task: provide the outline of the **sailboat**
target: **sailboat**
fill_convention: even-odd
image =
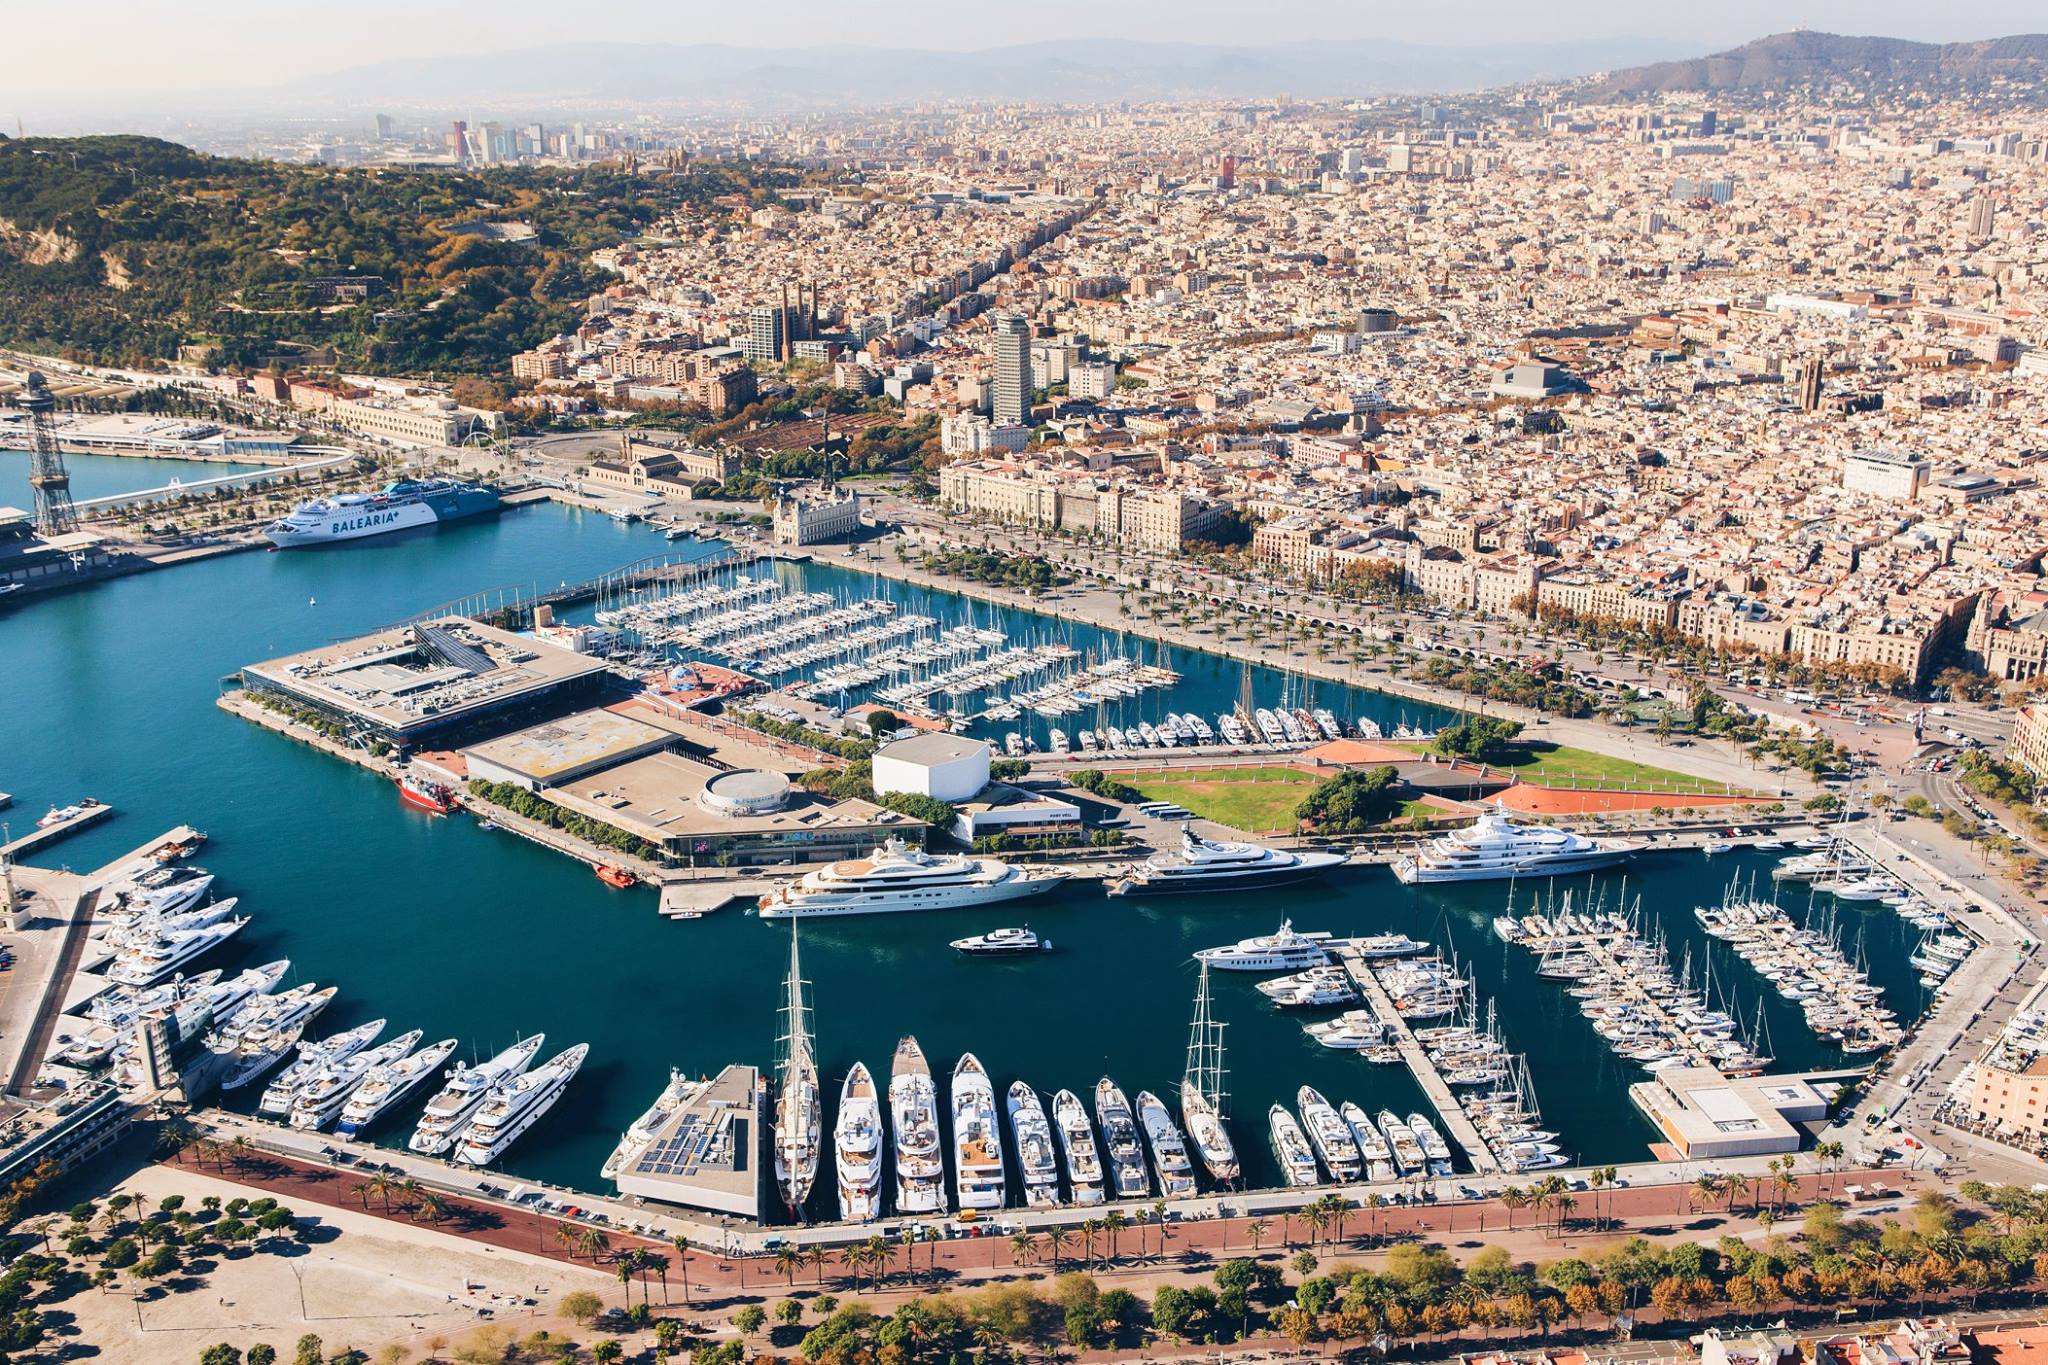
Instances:
[[[799,959],[796,922],[792,920],[791,958],[783,1011],[784,1025],[774,1120],[774,1166],[776,1179],[792,1217],[799,1217],[813,1186],[820,1162],[821,1107],[819,1081]]]
[[[1219,1184],[1232,1185],[1240,1178],[1240,1165],[1227,1130],[1223,1036],[1224,1025],[1211,1019],[1208,963],[1202,962],[1189,1038],[1186,1067],[1180,1093],[1182,1124],[1211,1178]]]

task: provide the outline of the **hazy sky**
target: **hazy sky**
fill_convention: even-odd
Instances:
[[[1689,40],[1714,49],[1794,26],[1940,41],[2048,29],[2040,0],[1982,0],[1970,6],[1927,5],[1923,0],[1727,0],[1708,6],[1589,0],[1456,0],[1442,5],[1365,0],[976,0],[789,0],[735,4],[727,0],[612,0],[586,7],[549,0],[361,0],[317,10],[256,0],[97,0],[85,5],[6,5],[7,84],[17,90],[80,93],[262,86],[387,58],[498,51],[564,41],[722,42],[754,46],[857,44],[930,48],[978,48],[1043,38],[1126,37],[1255,44],[1321,36],[1457,44],[1631,35]],[[997,16],[1014,18],[1017,28],[998,29]],[[42,51],[22,60],[31,41]]]

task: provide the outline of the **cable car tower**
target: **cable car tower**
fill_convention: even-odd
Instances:
[[[42,373],[33,371],[28,374],[25,393],[16,401],[28,414],[30,426],[31,469],[29,481],[34,492],[36,526],[39,533],[46,538],[75,531],[79,522],[70,491],[70,481],[57,440],[49,422],[56,402]]]

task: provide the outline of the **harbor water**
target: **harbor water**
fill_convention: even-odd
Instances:
[[[665,549],[654,531],[543,503],[492,518],[314,551],[238,554],[111,582],[0,611],[0,788],[15,793],[14,825],[30,825],[46,806],[89,795],[117,804],[122,814],[53,848],[43,860],[91,868],[186,820],[211,833],[202,859],[255,918],[220,966],[291,957],[292,977],[341,987],[317,1034],[380,1017],[481,1054],[543,1029],[548,1051],[587,1041],[592,1053],[572,1092],[499,1163],[514,1176],[590,1188],[619,1131],[653,1098],[673,1066],[706,1073],[732,1061],[772,1064],[787,936],[736,909],[682,924],[658,917],[652,890],[611,891],[580,864],[506,834],[405,809],[377,777],[234,718],[212,705],[224,676],[246,663],[362,632],[478,591],[579,581]],[[1653,1134],[1624,1093],[1643,1073],[1608,1054],[1557,982],[1537,978],[1533,953],[1498,941],[1488,927],[1506,900],[1503,883],[1411,888],[1372,868],[1275,895],[1109,900],[1090,884],[1038,903],[971,913],[866,917],[804,926],[829,1124],[840,1078],[855,1059],[885,1077],[896,1037],[914,1032],[942,1079],[962,1051],[976,1052],[1002,1089],[1014,1078],[1084,1093],[1100,1075],[1166,1095],[1181,1077],[1197,949],[1273,930],[1284,912],[1303,930],[1407,933],[1454,949],[1493,1000],[1511,1047],[1526,1051],[1546,1122],[1572,1156],[1605,1162],[1641,1158]],[[1305,1083],[1370,1110],[1424,1107],[1405,1071],[1318,1047],[1239,976],[1214,978],[1215,1015],[1228,1023],[1232,1127],[1254,1183],[1272,1182],[1264,1114]],[[1710,943],[1690,914],[1736,870],[1767,871],[1765,854],[1643,855],[1626,870],[1626,899],[1701,960]],[[1906,961],[1918,934],[1875,905],[1838,912],[1903,1020],[1917,1016],[1924,996]],[[1186,675],[1164,704],[1212,717],[1237,699],[1238,664],[1166,649],[1159,660]],[[1838,1065],[1844,1060],[1773,993],[1763,1006],[1779,1071]],[[1030,959],[962,960],[947,940],[1025,919],[1058,947]],[[1014,633],[1107,648],[1088,628],[939,596],[948,612]],[[1715,977],[1746,1021],[1762,996],[1756,977],[1717,943]],[[1412,704],[1328,691],[1316,701],[1350,715],[1423,718]],[[783,566],[809,585],[923,593],[824,566]],[[401,1143],[419,1104],[415,1098],[371,1138]],[[1623,873],[1556,887],[1623,898]],[[1278,700],[1284,677],[1255,669],[1258,700]],[[815,1211],[828,1213],[828,1172]]]
[[[146,458],[66,453],[65,458],[73,500],[82,502],[121,494],[259,470],[268,466],[243,462],[209,461],[174,458]],[[29,483],[30,455],[24,450],[0,449],[0,505],[33,511],[33,494]]]

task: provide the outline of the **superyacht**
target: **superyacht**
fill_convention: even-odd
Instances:
[[[1290,921],[1284,921],[1276,933],[1244,939],[1233,945],[1199,950],[1194,956],[1202,965],[1222,970],[1270,972],[1293,972],[1328,964],[1330,959],[1329,934],[1325,932],[1305,933],[1294,931]]]
[[[761,898],[756,914],[767,919],[835,916],[978,907],[1045,894],[1062,884],[1069,875],[1063,871],[1019,868],[995,858],[963,855],[937,855],[909,848],[894,835],[867,857],[838,861],[794,879]]]
[[[459,1065],[447,1074],[445,1086],[430,1098],[407,1145],[411,1152],[438,1157],[451,1149],[464,1128],[496,1087],[526,1073],[544,1040],[545,1034],[534,1034],[476,1066]]]
[[[588,1044],[577,1044],[492,1092],[473,1118],[455,1148],[454,1159],[467,1165],[484,1166],[496,1159],[516,1139],[540,1120],[560,1098],[588,1055]]]
[[[1235,891],[1282,885],[1312,877],[1348,861],[1342,853],[1280,849],[1247,842],[1227,842],[1204,839],[1183,824],[1181,848],[1176,854],[1159,850],[1129,874],[1107,886],[1109,896]]]
[[[800,1218],[815,1181],[821,1159],[822,1139],[821,1088],[811,1038],[799,961],[796,924],[792,920],[790,964],[782,1009],[783,1029],[776,1101],[773,1120],[773,1162],[776,1180],[790,1215]]]
[[[1316,1156],[1295,1117],[1276,1102],[1268,1109],[1269,1133],[1274,1155],[1280,1167],[1285,1185],[1296,1187],[1311,1187],[1320,1183]]]
[[[111,926],[101,940],[105,947],[118,950],[145,947],[156,938],[208,928],[232,916],[238,903],[238,897],[228,898],[174,913],[147,912]]]
[[[298,1057],[266,1086],[258,1105],[258,1114],[281,1119],[288,1118],[297,1095],[330,1064],[347,1060],[370,1045],[385,1028],[387,1020],[380,1018],[316,1042],[298,1044]]]
[[[708,1083],[693,1079],[683,1070],[671,1068],[668,1082],[655,1100],[624,1133],[601,1169],[601,1179],[612,1180],[651,1145],[668,1119],[704,1092]]]
[[[370,1070],[348,1097],[340,1112],[336,1132],[343,1139],[353,1139],[435,1073],[436,1069],[456,1050],[458,1040],[448,1037],[396,1061]]]
[[[950,1094],[954,1147],[956,1191],[960,1209],[1000,1209],[1006,1201],[1007,1185],[993,1087],[987,1072],[972,1053],[962,1055],[953,1072]]]
[[[1105,1076],[1097,1084],[1095,1098],[1096,1116],[1108,1154],[1111,1183],[1115,1199],[1143,1198],[1149,1191],[1147,1169],[1138,1129],[1126,1097],[1111,1078]]]
[[[864,1063],[856,1062],[843,1082],[834,1133],[834,1142],[840,1213],[845,1222],[868,1223],[883,1215],[881,1187],[884,1164],[884,1146],[879,1095],[871,1074]]]
[[[221,1082],[221,1089],[235,1089],[253,1082],[278,1063],[292,1050],[313,1018],[327,1006],[339,992],[335,986],[317,990],[308,985],[275,997],[270,1007],[238,1019],[220,1036],[227,1056],[227,1071]]]
[[[1335,1183],[1346,1184],[1357,1181],[1364,1172],[1363,1156],[1347,1123],[1321,1093],[1304,1084],[1298,1091],[1297,1102],[1310,1143]]]
[[[896,1180],[896,1211],[900,1214],[928,1214],[945,1212],[944,1170],[935,1086],[926,1059],[914,1037],[905,1037],[898,1042],[893,1061],[889,1094],[891,1125],[894,1136]]]
[[[1362,1109],[1354,1103],[1345,1101],[1339,1111],[1358,1148],[1365,1166],[1365,1179],[1375,1183],[1395,1180],[1398,1173],[1393,1161],[1391,1147]]]
[[[1181,1120],[1191,1145],[1213,1181],[1222,1186],[1232,1186],[1239,1180],[1242,1170],[1227,1127],[1223,1030],[1226,1025],[1211,1018],[1208,967],[1203,963],[1189,1036],[1187,1062],[1180,1090]]]
[[[1039,1096],[1029,1085],[1020,1080],[1012,1083],[1007,1095],[1007,1110],[1023,1186],[1024,1202],[1027,1207],[1053,1207],[1060,1203],[1057,1159],[1051,1127]]]
[[[1185,1137],[1173,1120],[1165,1104],[1152,1092],[1140,1091],[1136,1101],[1138,1121],[1149,1145],[1162,1196],[1168,1198],[1188,1197],[1195,1192],[1195,1179]]]
[[[1640,849],[1640,844],[1614,839],[1594,839],[1557,827],[1514,824],[1498,809],[1483,813],[1474,825],[1439,836],[1395,861],[1392,868],[1402,883],[1416,884],[1572,874],[1616,865]]]
[[[160,934],[143,943],[123,950],[106,973],[108,979],[118,984],[142,987],[152,985],[175,973],[183,966],[226,942],[250,922],[246,916],[194,930]]]
[[[1098,1146],[1083,1103],[1072,1091],[1063,1089],[1054,1096],[1052,1118],[1067,1170],[1072,1202],[1078,1206],[1089,1206],[1104,1202],[1103,1170]]]
[[[347,1100],[364,1078],[374,1069],[394,1063],[407,1055],[423,1036],[423,1030],[415,1029],[384,1044],[337,1058],[328,1059],[320,1069],[296,1089],[288,1113],[288,1124],[295,1129],[318,1130],[335,1118]]]

